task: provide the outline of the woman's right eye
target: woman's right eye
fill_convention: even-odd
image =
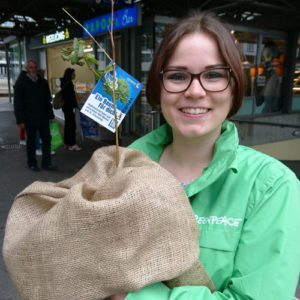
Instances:
[[[187,79],[187,75],[185,73],[179,72],[175,72],[177,73],[168,73],[167,76],[167,80],[182,81]]]

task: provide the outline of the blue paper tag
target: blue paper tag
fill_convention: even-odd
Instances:
[[[112,98],[113,92],[113,71],[107,73],[99,80],[91,94],[88,98],[81,110],[81,112],[109,130],[115,133],[115,116]],[[119,126],[140,92],[143,86],[143,84],[138,81],[118,66],[116,64],[115,89],[115,95],[117,111],[117,126]]]

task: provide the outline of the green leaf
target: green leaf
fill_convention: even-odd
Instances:
[[[86,44],[85,40],[81,39],[80,40],[79,38],[78,43],[84,47],[85,47]]]
[[[65,60],[69,61],[72,53],[73,52],[73,48],[62,48],[61,51],[61,55],[63,59],[64,60]]]
[[[78,54],[79,48],[79,43],[77,38],[74,38],[73,41],[73,47],[76,54]]]
[[[76,64],[80,66],[83,66],[85,64],[84,61],[80,60],[79,61],[78,60]]]
[[[84,45],[81,43],[79,43],[78,52],[78,57],[83,57],[84,55]]]
[[[94,64],[99,65],[99,63],[97,59],[94,58],[96,57],[92,54],[90,53],[89,52],[86,56],[87,63],[90,65]]]
[[[62,59],[65,61],[69,61],[70,60],[70,56],[61,55]]]
[[[71,55],[71,54],[73,50],[74,49],[69,47],[67,48],[62,48],[61,50],[61,54],[67,56]]]
[[[95,73],[96,80],[98,80],[102,78],[104,74],[104,72],[97,69],[94,70],[96,74]]]
[[[113,71],[113,65],[110,64],[106,66],[105,73],[109,73],[109,72]]]
[[[77,53],[74,53],[71,57],[71,64],[76,64],[78,61],[78,57]]]

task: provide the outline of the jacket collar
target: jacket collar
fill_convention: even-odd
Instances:
[[[237,154],[237,150],[239,141],[236,127],[233,123],[229,121],[225,121],[222,125],[222,132],[215,145],[214,155],[212,160],[208,167],[204,168],[201,176],[194,181],[191,185],[187,186],[186,191],[188,197],[190,197],[202,190],[213,183],[226,172],[229,172],[234,174],[238,173]]]
[[[237,149],[239,141],[236,126],[231,122],[227,120],[222,123],[222,132],[216,143],[213,158],[209,166],[203,169],[203,174],[185,189],[189,197],[199,191],[199,186],[203,189],[219,178],[223,173],[229,170],[234,173],[238,173],[237,156]],[[173,136],[171,127],[167,124],[162,125],[162,126],[136,141],[129,147],[139,149],[149,156],[153,160],[157,163],[165,147],[172,142]]]
[[[33,82],[37,82],[39,78],[37,74],[35,78],[33,78],[27,71],[26,76]]]

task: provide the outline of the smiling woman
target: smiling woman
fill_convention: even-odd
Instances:
[[[154,57],[148,76],[146,92],[149,103],[153,106],[159,107],[167,123],[156,130],[134,142],[130,147],[142,150],[153,160],[174,175],[181,184],[190,200],[201,233],[199,242],[200,248],[200,260],[206,269],[218,291],[212,292],[205,286],[184,286],[171,289],[162,283],[155,283],[138,291],[114,296],[113,299],[140,300],[191,299],[195,300],[240,299],[271,300],[275,299],[290,300],[294,295],[298,279],[300,260],[299,220],[297,216],[299,209],[300,186],[295,174],[277,160],[252,149],[239,145],[237,130],[234,124],[226,119],[237,113],[241,106],[244,93],[244,78],[240,51],[226,27],[213,15],[205,13],[197,13],[180,21],[172,27],[163,39]]]

